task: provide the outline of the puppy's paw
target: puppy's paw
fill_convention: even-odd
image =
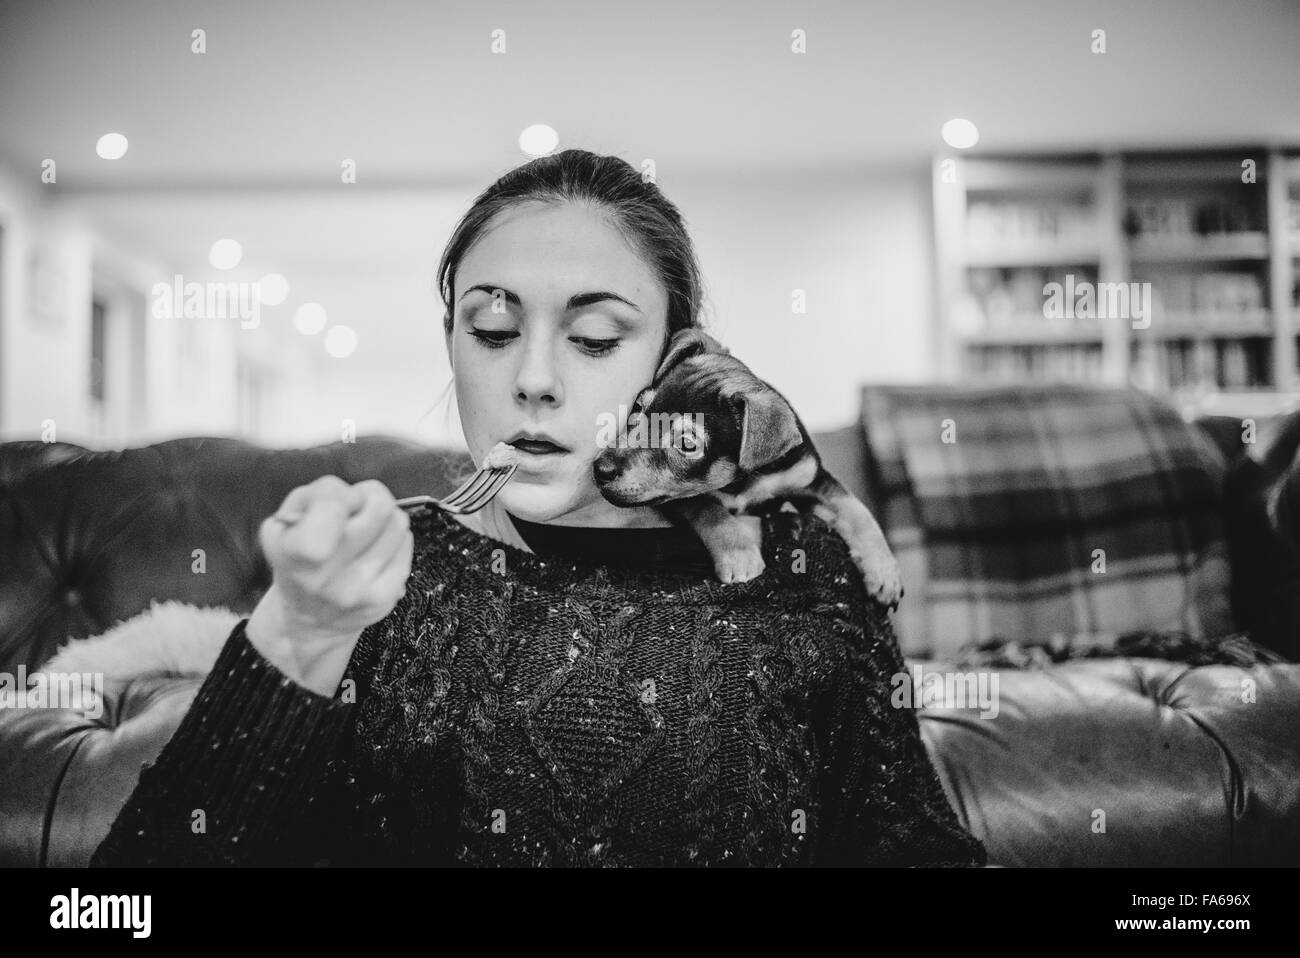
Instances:
[[[755,547],[736,547],[717,552],[714,556],[715,570],[720,580],[725,583],[745,582],[757,577],[765,570],[765,563],[760,549]]]
[[[874,601],[893,610],[896,609],[904,593],[899,566],[892,553],[875,550],[864,552],[851,550],[850,554],[863,577],[867,591]]]

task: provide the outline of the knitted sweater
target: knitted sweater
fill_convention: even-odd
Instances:
[[[724,584],[709,574],[530,553],[474,532],[439,510],[412,516],[416,552],[406,593],[387,617],[364,630],[335,696],[324,697],[290,680],[257,651],[239,621],[174,734],[139,780],[91,865],[437,865],[560,866],[982,865],[986,850],[959,822],[923,746],[915,713],[890,705],[890,678],[905,668],[885,611],[869,600],[843,541],[813,513],[776,512],[762,517],[765,573],[746,583]]]

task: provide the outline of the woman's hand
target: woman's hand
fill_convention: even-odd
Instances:
[[[373,478],[351,485],[331,474],[289,492],[276,514],[262,522],[258,538],[273,571],[272,584],[250,617],[246,630],[250,642],[289,677],[322,695],[333,697],[362,630],[387,616],[404,594],[412,562],[414,541],[408,514],[397,505],[387,486]]]

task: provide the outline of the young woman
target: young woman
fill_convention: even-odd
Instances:
[[[767,569],[748,583],[720,583],[702,544],[651,508],[616,508],[603,499],[592,480],[600,416],[626,408],[649,382],[671,334],[698,321],[703,293],[693,248],[676,207],[621,159],[571,149],[515,168],[482,194],[457,227],[439,265],[445,331],[463,429],[476,463],[497,443],[524,435],[542,440],[490,506],[469,517],[429,511],[408,520],[383,484],[326,477],[292,491],[278,512],[302,517],[289,527],[270,517],[260,531],[274,581],[252,614],[236,627],[178,730],[140,780],[91,864],[780,865],[983,865],[986,849],[961,826],[928,759],[913,712],[890,707],[891,678],[905,669],[885,612],[868,600],[842,540],[814,515],[785,512],[746,519],[761,541]]]

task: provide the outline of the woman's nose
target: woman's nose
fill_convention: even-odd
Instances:
[[[541,343],[532,344],[525,354],[515,379],[515,393],[521,400],[556,401],[559,395],[559,390],[553,358],[545,345]]]

